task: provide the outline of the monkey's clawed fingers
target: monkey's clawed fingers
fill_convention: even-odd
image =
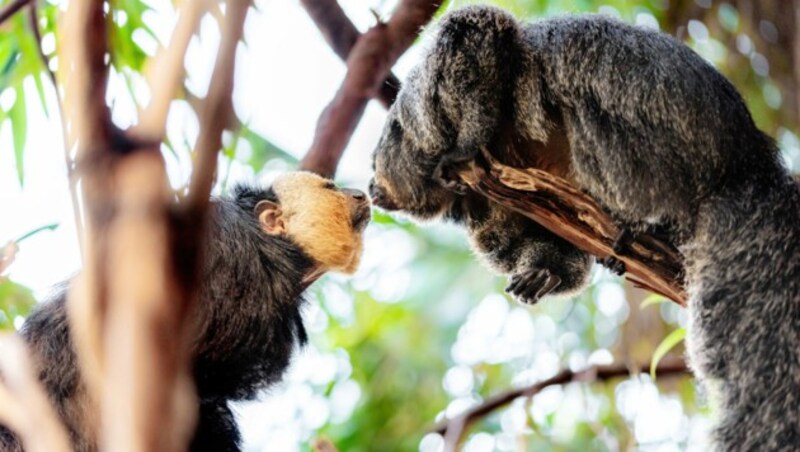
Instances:
[[[624,275],[626,268],[625,263],[613,256],[609,256],[605,258],[598,258],[597,262],[607,268],[612,272],[620,276]]]
[[[545,269],[535,269],[525,273],[513,275],[510,279],[510,284],[506,287],[505,291],[513,296],[517,301],[527,304],[534,304],[542,297],[549,293],[561,284],[561,278]]]

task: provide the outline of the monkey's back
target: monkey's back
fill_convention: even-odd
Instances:
[[[765,161],[777,161],[778,153],[772,141],[756,127],[741,97],[729,81],[694,51],[668,35],[599,15],[575,15],[526,24],[523,34],[543,79],[544,100],[557,110],[569,140],[578,183],[611,207],[638,217],[670,218],[680,223],[689,224],[700,199],[718,191],[721,186],[737,182]]]

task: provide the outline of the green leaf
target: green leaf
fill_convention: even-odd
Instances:
[[[27,232],[13,241],[18,244],[23,241],[43,231],[48,230],[52,231],[56,229],[59,225],[59,223],[53,223],[39,227]]]
[[[672,349],[683,340],[686,334],[686,328],[678,328],[669,334],[657,347],[651,360],[650,371],[651,379],[656,380],[656,368],[660,360]]]
[[[640,309],[644,309],[649,306],[661,304],[670,300],[658,294],[651,294],[644,299],[640,305]]]
[[[41,105],[46,117],[49,118],[49,111],[46,100],[42,79],[45,73],[41,72],[38,74],[33,75],[33,77]]]
[[[17,174],[20,186],[24,186],[24,155],[27,127],[27,117],[24,90],[21,86],[16,89],[17,97],[16,102],[9,113],[9,117],[11,121],[13,138],[14,150]]]
[[[0,330],[9,330],[13,329],[13,321],[16,316],[26,316],[37,302],[32,293],[31,289],[5,278],[0,278]]]

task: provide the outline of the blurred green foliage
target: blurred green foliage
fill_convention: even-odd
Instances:
[[[420,226],[376,212],[369,232],[364,267],[353,280],[330,276],[313,288],[309,311],[313,352],[309,365],[315,371],[326,358],[335,363],[335,371],[323,378],[313,372],[287,382],[322,401],[309,410],[324,416],[291,424],[299,432],[296,443],[307,450],[310,439],[326,435],[343,451],[438,450],[442,439],[426,433],[435,423],[512,386],[531,384],[567,366],[576,370],[598,362],[648,363],[659,345],[674,355],[682,353],[678,340],[687,317],[677,307],[624,285],[601,269],[596,272],[591,289],[570,300],[549,300],[531,308],[516,306],[503,293],[504,281],[490,275],[474,258],[461,231],[448,226]],[[600,384],[575,384],[547,390],[529,400],[519,400],[476,423],[465,439],[467,450],[612,450],[653,447],[703,449],[707,419],[704,402],[690,379],[659,379],[657,387],[647,375]],[[747,18],[731,3],[714,1],[710,8],[696,6],[707,2],[652,0],[493,0],[521,17],[532,19],[568,12],[600,12],[676,34],[725,73],[743,94],[758,124],[778,138],[789,164],[800,169],[800,147],[785,85],[778,81],[795,75],[780,72],[781,64],[765,73],[757,57],[787,50],[736,46],[746,38],[759,43]],[[38,52],[27,10],[0,26],[0,125],[9,120],[13,134],[14,152],[19,183],[24,184],[25,131],[28,124],[22,83],[32,79],[46,112],[48,107],[42,86],[51,82]],[[111,65],[125,80],[131,99],[148,57],[141,41],[155,38],[145,19],[152,3],[139,0],[111,1]],[[241,123],[224,141],[224,157],[257,173],[296,165],[294,157]],[[30,290],[0,276],[0,329],[11,329],[15,318],[25,315],[34,303]],[[56,31],[57,5],[40,2],[34,21],[45,41]],[[192,143],[167,141],[164,149],[175,158],[188,158]],[[470,2],[447,0],[442,11]],[[48,58],[54,58],[57,45],[41,48]],[[688,20],[697,21],[687,34]],[[183,94],[190,106],[191,95]]]

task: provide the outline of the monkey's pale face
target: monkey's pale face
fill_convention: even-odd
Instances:
[[[383,132],[373,156],[374,178],[370,181],[369,192],[375,205],[389,211],[404,211],[420,219],[428,219],[440,216],[453,200],[453,194],[441,186],[433,177],[437,163],[437,155],[424,152],[421,148],[415,145],[413,138],[404,128],[397,102],[390,110]]]
[[[304,250],[308,255],[318,263],[322,271],[332,270],[352,274],[358,267],[362,250],[362,234],[371,217],[369,198],[365,193],[354,189],[340,189],[331,181],[309,172],[291,172],[279,176],[274,182],[272,187],[278,199],[278,204],[263,200],[257,208],[257,214],[265,232],[275,235],[285,235]]]

